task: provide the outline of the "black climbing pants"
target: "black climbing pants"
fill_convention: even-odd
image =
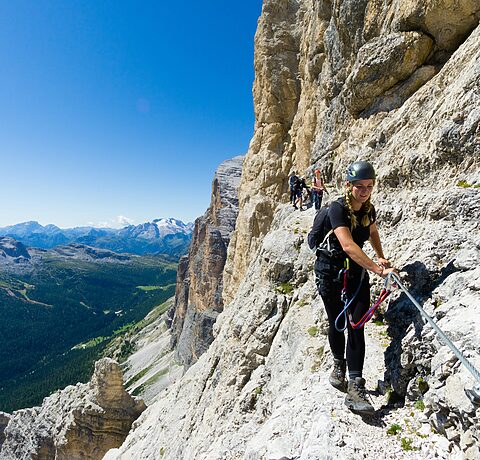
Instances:
[[[321,255],[315,262],[316,285],[324,303],[329,323],[328,339],[334,358],[343,360],[345,356],[345,337],[344,332],[339,332],[335,327],[335,320],[345,307],[341,299],[341,291],[343,287],[343,278],[338,275],[343,266],[343,259],[337,260],[331,259],[326,256]],[[365,355],[365,345],[364,328],[352,329],[348,322],[347,331],[346,358],[349,371],[362,373]],[[365,272],[359,292],[349,308],[355,323],[359,321],[370,307],[370,291],[368,274]],[[361,279],[361,271],[351,271],[347,284],[347,291],[348,299],[352,298],[358,287]],[[337,323],[340,328],[344,328],[344,314]]]

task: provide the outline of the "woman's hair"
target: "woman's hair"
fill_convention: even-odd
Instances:
[[[351,202],[352,196],[352,184],[348,183],[345,189],[344,198],[345,196],[345,202],[347,206],[350,215],[351,221],[351,231],[358,226],[357,216],[356,218]],[[361,210],[364,214],[361,223],[362,227],[368,227],[372,223],[370,217],[372,206],[371,202],[369,197],[367,201],[362,204]]]

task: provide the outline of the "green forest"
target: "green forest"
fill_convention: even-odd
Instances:
[[[65,386],[88,381],[92,374],[94,362],[100,357],[110,340],[119,335],[130,325],[139,321],[155,307],[161,304],[175,293],[176,264],[155,256],[131,256],[128,261],[108,262],[103,261],[89,262],[71,258],[60,257],[47,253],[31,273],[17,275],[0,271],[0,411],[11,412],[18,409],[41,404],[44,397]]]

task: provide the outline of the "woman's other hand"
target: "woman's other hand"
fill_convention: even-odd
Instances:
[[[391,273],[393,273],[397,275],[398,277],[398,271],[394,268],[393,267],[387,268],[382,267],[382,271],[380,275],[383,278],[387,278],[387,276]]]
[[[379,265],[383,268],[390,268],[392,266],[389,260],[384,258],[378,258],[378,265]]]

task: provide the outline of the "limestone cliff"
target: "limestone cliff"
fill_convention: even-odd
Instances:
[[[179,361],[188,366],[197,361],[198,357],[205,352],[213,339],[212,329],[218,315],[223,310],[222,291],[223,285],[222,276],[231,234],[234,230],[238,209],[238,189],[242,169],[243,157],[239,156],[221,163],[216,172],[212,186],[211,203],[205,214],[196,220],[189,254],[180,260],[177,276],[177,284],[174,308],[172,312],[172,344],[176,349],[176,356]]]
[[[0,438],[0,460],[24,459],[51,460],[81,460],[102,458],[106,451],[121,444],[125,438],[133,422],[145,408],[143,401],[132,397],[124,390],[122,374],[116,361],[106,358],[97,362],[93,376],[89,383],[70,386],[44,399],[42,406],[16,411],[10,417],[0,416],[3,435]]]
[[[304,173],[313,166],[320,166],[333,188],[341,184],[346,165],[358,157],[372,161],[378,172],[378,190],[374,196],[385,252],[402,271],[409,288],[473,363],[480,368],[479,320],[480,200],[480,66],[480,4],[474,0],[318,0],[265,0],[255,40],[255,131],[244,164],[239,194],[239,213],[224,272],[224,310],[214,326],[215,341],[186,374],[145,411],[121,448],[108,453],[105,458],[226,459],[348,459],[479,458],[480,409],[473,407],[463,390],[474,383],[472,377],[422,320],[404,296],[396,294],[385,314],[386,325],[368,324],[366,378],[378,416],[364,420],[345,409],[342,395],[327,384],[331,358],[326,337],[326,318],[312,278],[313,255],[306,247],[305,236],[313,221],[313,211],[300,213],[281,203],[286,200],[288,173],[294,168]]]
[[[454,53],[479,23],[480,5],[476,0],[409,0],[405,1],[351,0],[265,0],[255,39],[255,68],[254,99],[256,127],[245,162],[239,194],[240,210],[225,269],[225,302],[231,302],[252,257],[270,227],[278,201],[285,197],[287,178],[292,167],[302,172],[313,164],[321,167],[329,180],[339,181],[347,163],[359,157],[371,160],[383,170],[379,186],[395,192],[400,188],[412,190],[430,183],[443,191],[446,179],[453,186],[452,174],[461,178],[474,174],[478,165],[478,130],[478,68],[475,58],[478,41],[470,39],[469,49]],[[440,185],[433,171],[442,177]]]

